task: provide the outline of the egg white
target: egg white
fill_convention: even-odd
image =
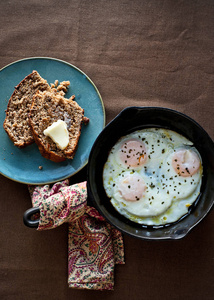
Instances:
[[[171,164],[172,156],[175,150],[180,147],[191,147],[198,155],[201,161],[199,153],[193,146],[192,142],[179,134],[171,130],[155,128],[148,128],[150,129],[139,130],[125,136],[120,139],[111,150],[103,170],[103,183],[106,193],[115,209],[122,215],[131,220],[140,224],[151,225],[163,225],[169,223],[175,222],[188,212],[189,208],[197,198],[200,192],[202,173],[202,162],[199,172],[190,177],[186,177],[178,176]],[[119,158],[118,154],[123,143],[131,138],[139,141],[145,143],[148,158],[144,165],[133,168],[124,164]],[[137,201],[128,201],[123,198],[118,188],[119,183],[122,178],[128,174],[134,174],[135,172],[142,177],[146,185],[146,191],[144,196]]]

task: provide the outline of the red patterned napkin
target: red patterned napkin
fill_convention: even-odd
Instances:
[[[33,206],[38,206],[40,209],[40,217],[38,230],[52,229],[68,221],[68,281],[69,287],[84,289],[109,290],[113,290],[114,286],[114,270],[115,264],[124,264],[124,249],[122,235],[119,231],[111,226],[98,212],[95,208],[87,206],[87,195],[86,182],[75,184],[69,187],[69,180],[53,184],[52,189],[49,185],[41,186],[29,186]]]

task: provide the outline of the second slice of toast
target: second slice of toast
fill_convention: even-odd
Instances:
[[[30,111],[29,122],[34,139],[38,146],[42,156],[55,162],[60,162],[66,159],[73,159],[74,156],[77,149],[79,139],[81,132],[82,125],[84,117],[84,111],[77,103],[73,98],[68,99],[61,95],[53,91],[46,91],[42,92],[38,90],[33,98],[33,102]],[[66,123],[69,136],[69,143],[67,147],[62,151],[55,142],[49,137],[44,134],[44,130],[46,129],[58,120],[62,120]]]

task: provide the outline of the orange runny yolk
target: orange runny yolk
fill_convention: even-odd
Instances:
[[[147,157],[145,144],[137,140],[133,140],[135,139],[131,140],[128,140],[124,142],[120,149],[119,156],[120,159],[123,164],[132,167],[137,167],[144,164],[147,160]]]
[[[174,154],[172,160],[172,165],[174,169],[177,174],[183,177],[188,177],[193,175],[198,172],[198,171],[200,167],[200,160],[196,152],[193,151],[188,149],[178,149]]]
[[[142,177],[138,174],[129,174],[120,180],[118,187],[118,189],[123,199],[127,201],[139,201],[145,194],[146,189],[147,187]]]

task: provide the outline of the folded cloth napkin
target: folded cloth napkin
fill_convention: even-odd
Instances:
[[[40,216],[38,230],[52,229],[66,222],[68,223],[68,283],[69,287],[84,289],[109,290],[113,290],[114,286],[114,272],[115,264],[124,264],[124,249],[122,233],[113,227],[100,215],[96,209],[87,205],[87,195],[86,182],[76,184],[69,186],[69,180],[64,181],[56,183],[51,187],[49,185],[41,186],[29,186],[33,207],[38,206],[40,209]]]

